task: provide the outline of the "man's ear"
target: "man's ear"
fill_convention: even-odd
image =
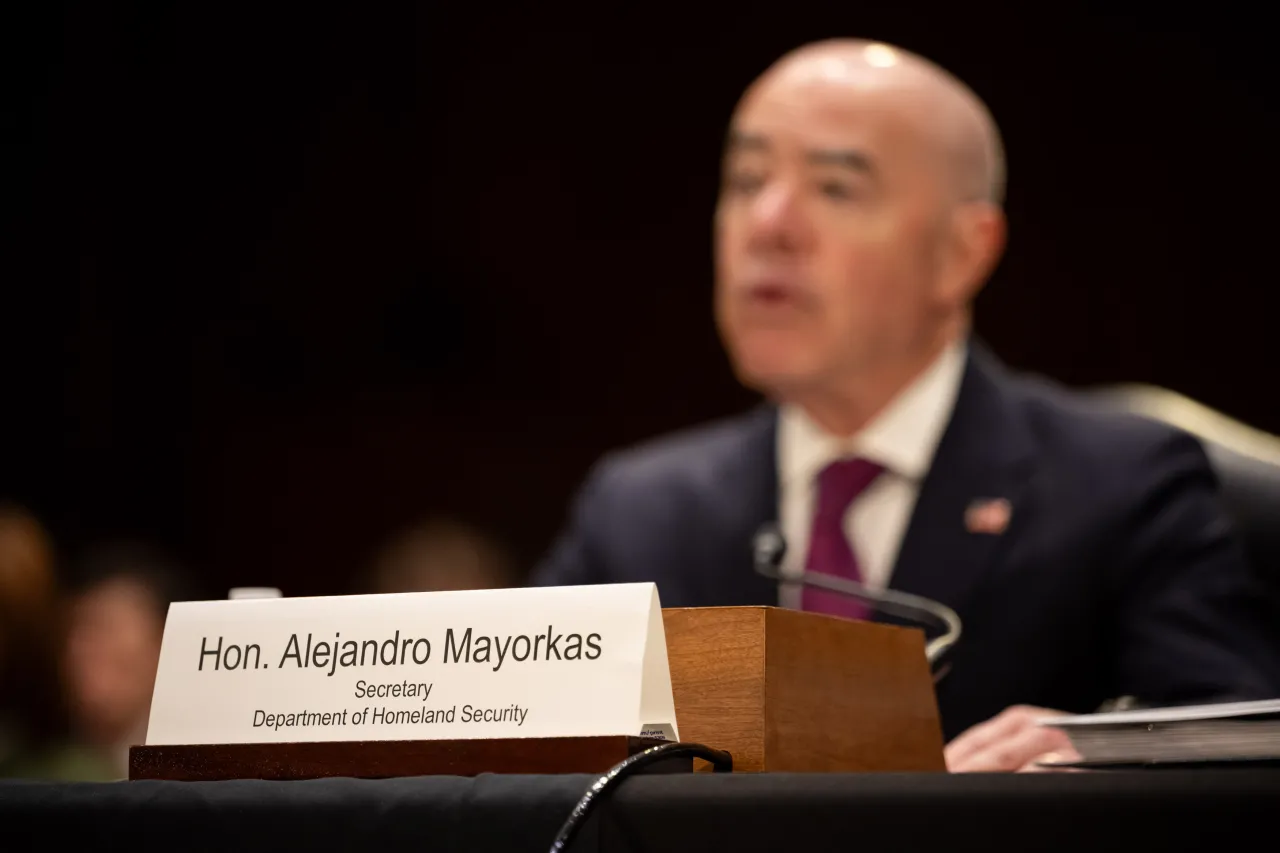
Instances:
[[[1000,206],[986,202],[971,202],[958,207],[953,214],[946,253],[946,262],[941,282],[940,297],[949,304],[959,306],[967,305],[974,300],[993,272],[1004,252],[1007,236],[1007,220]]]

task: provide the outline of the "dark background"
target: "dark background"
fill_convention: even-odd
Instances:
[[[1260,21],[1218,5],[1180,20],[1081,12],[933,14],[852,4],[735,3],[730,14],[709,6],[504,11],[501,4],[347,5],[351,8],[46,2],[3,11],[5,110],[0,288],[0,493],[39,512],[69,553],[103,535],[152,536],[203,570],[217,593],[234,584],[279,584],[288,595],[341,592],[383,537],[431,512],[448,512],[479,523],[503,539],[527,567],[545,550],[585,469],[604,449],[739,409],[753,401],[731,378],[710,318],[710,225],[721,136],[738,93],[779,54],[808,40],[847,34],[887,40],[928,55],[966,79],[993,108],[1009,149],[1010,252],[978,307],[977,330],[1009,363],[1079,385],[1132,380],[1164,384],[1265,429],[1280,431],[1271,342],[1280,129]]]

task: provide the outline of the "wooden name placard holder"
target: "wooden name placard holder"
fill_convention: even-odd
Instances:
[[[130,779],[185,781],[216,781],[234,779],[297,780],[329,777],[390,778],[430,775],[472,776],[490,772],[529,774],[603,773],[635,753],[664,742],[657,739],[620,736],[457,740],[306,742],[163,746],[133,746],[130,751]],[[653,764],[646,772],[691,772],[692,759],[675,757]]]
[[[943,739],[921,631],[769,607],[669,608],[663,611],[676,714],[682,740],[730,751],[736,772],[786,771],[803,772],[944,771]],[[475,775],[481,773],[603,773],[621,760],[662,741],[621,736],[607,737],[136,746],[130,750],[130,778],[192,781],[248,778],[286,780],[326,777],[386,778],[421,775]],[[711,769],[704,762],[673,758],[653,767],[656,773]]]

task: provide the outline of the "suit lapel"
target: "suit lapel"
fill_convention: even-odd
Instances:
[[[971,349],[956,406],[919,493],[892,576],[891,588],[937,600],[960,612],[990,565],[998,545],[1016,530],[1027,507],[1019,504],[1035,449],[1030,433],[1009,396],[1000,365],[976,344]],[[998,510],[995,520],[986,526],[994,532],[983,532],[980,516],[968,524],[966,514],[981,506],[993,507],[992,501],[1007,501],[1010,508],[1008,530],[1000,529]]]
[[[717,448],[718,457],[713,466],[706,503],[712,527],[694,535],[706,545],[698,577],[705,579],[704,599],[722,605],[777,605],[778,599],[777,584],[755,573],[752,562],[752,543],[762,526],[777,519],[776,428],[776,407],[765,405],[746,415],[733,440]]]

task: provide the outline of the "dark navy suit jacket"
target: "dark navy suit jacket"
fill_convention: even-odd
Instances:
[[[920,492],[891,577],[890,587],[941,601],[959,612],[965,630],[936,693],[947,739],[1014,704],[1032,704],[1072,712],[1091,712],[1107,699],[1130,695],[1154,704],[1280,697],[1280,650],[1264,615],[1263,599],[1217,495],[1217,483],[1198,440],[1149,420],[1103,412],[1048,383],[1013,375],[976,346],[971,352],[953,414]],[[777,605],[778,586],[753,572],[751,544],[762,525],[777,519],[776,409],[768,405],[742,416],[609,455],[597,464],[577,498],[569,526],[532,579],[538,586],[654,581],[663,606]],[[1003,497],[1012,503],[1011,521],[1000,535],[968,532],[964,513],[974,500]]]

